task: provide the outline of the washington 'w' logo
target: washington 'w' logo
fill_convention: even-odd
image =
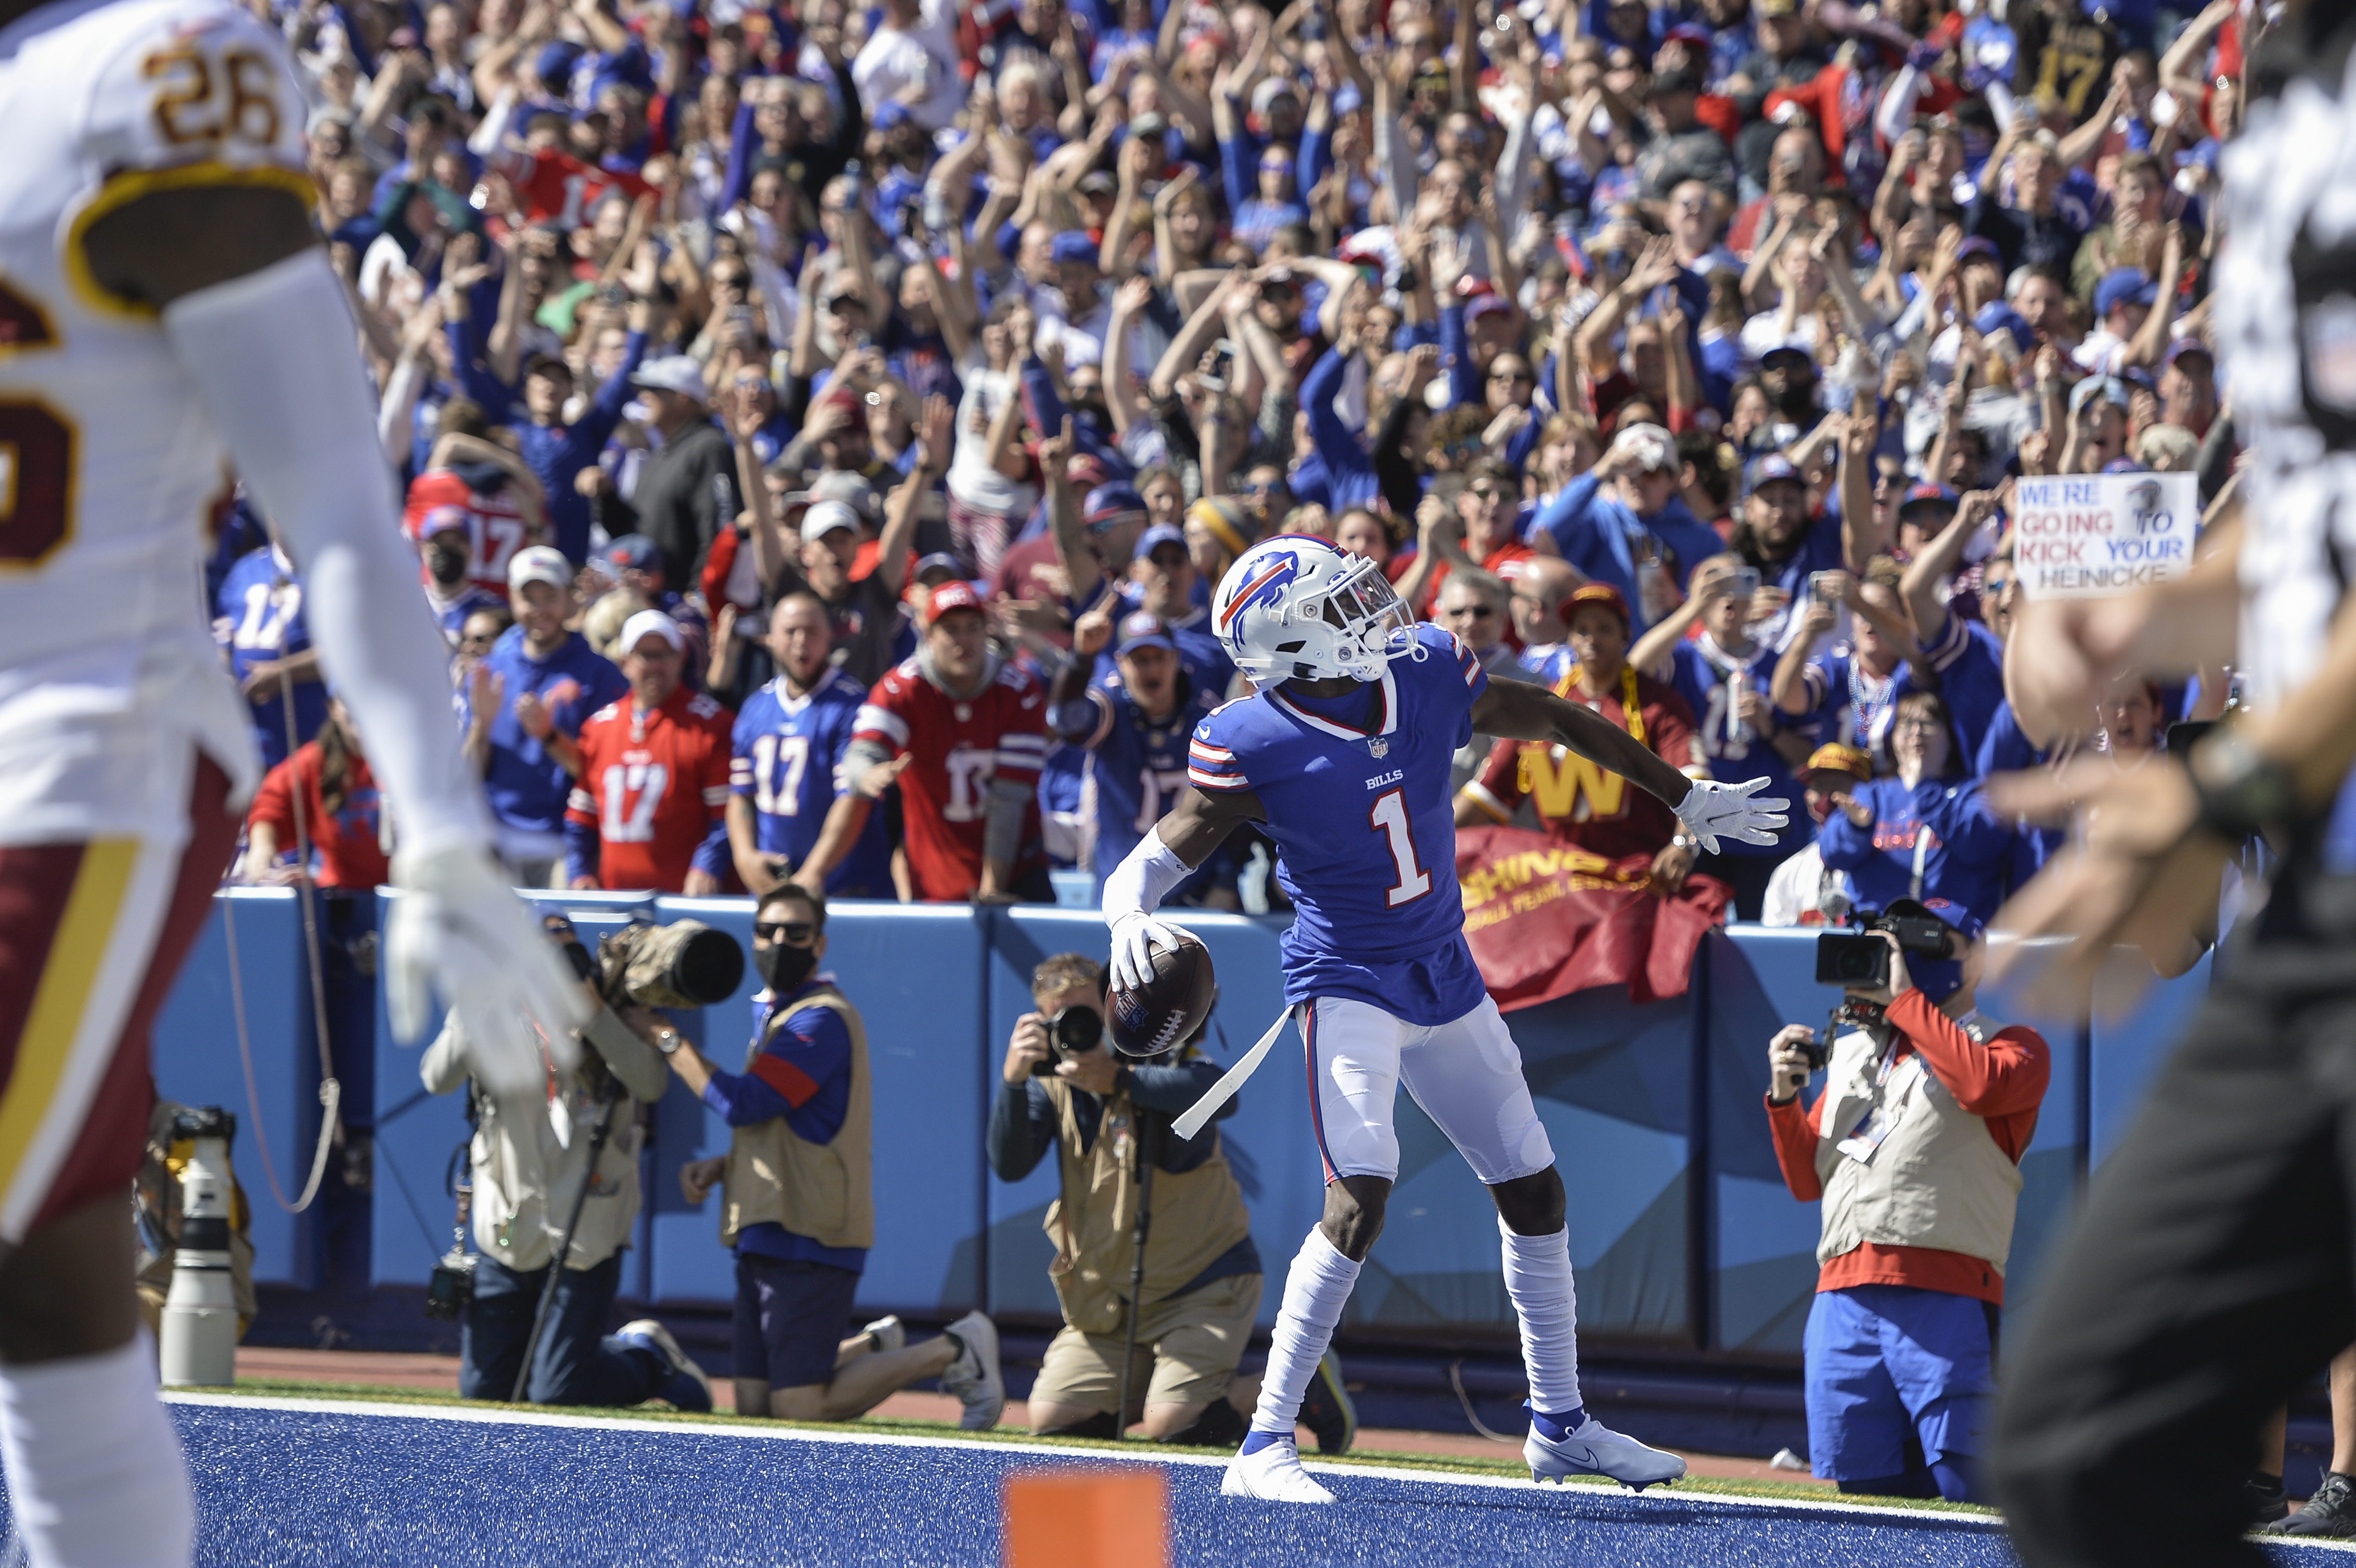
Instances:
[[[1284,593],[1299,575],[1300,566],[1296,554],[1289,551],[1270,554],[1258,566],[1256,574],[1236,595],[1219,617],[1218,631],[1225,636],[1243,611],[1258,604],[1274,609],[1282,604]]]

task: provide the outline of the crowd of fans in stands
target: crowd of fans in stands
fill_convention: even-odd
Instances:
[[[1658,802],[1547,748],[1478,741],[1459,757],[1459,822],[1521,821],[1609,861],[1644,854],[1664,894],[1697,870],[1730,885],[1741,918],[1815,921],[1916,893],[1990,916],[2055,837],[1993,815],[1976,781],[2096,746],[2132,768],[2176,721],[2228,704],[2228,671],[2178,690],[2129,681],[2075,734],[2031,734],[2005,702],[2015,476],[2190,469],[2207,506],[2229,489],[2236,454],[2207,337],[2216,153],[2239,113],[2243,15],[2227,0],[2187,17],[2146,0],[1291,0],[1280,12],[1194,0],[805,0],[763,8],[734,0],[306,0],[273,8],[308,80],[318,220],[352,295],[428,604],[452,642],[454,705],[519,877],[538,884],[761,891],[789,876],[844,896],[1050,897],[1050,868],[1107,871],[1184,789],[1188,730],[1237,689],[1205,607],[1226,564],[1270,532],[1312,533],[1384,563],[1401,596],[1506,673],[1567,690],[1698,777],[1770,777],[1807,808],[1774,849],[1698,856]],[[317,682],[294,569],[241,507],[226,514],[212,583],[220,629],[272,762],[241,874],[269,878],[307,841],[325,883],[367,886],[385,870],[364,742]],[[1280,907],[1266,845],[1242,843],[1204,867],[1181,901]]]

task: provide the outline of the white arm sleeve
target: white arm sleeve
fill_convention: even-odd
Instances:
[[[447,649],[416,585],[416,561],[403,542],[367,381],[357,355],[355,323],[323,250],[314,247],[251,274],[182,297],[162,312],[162,329],[256,498],[302,574],[308,598],[307,618],[327,673],[359,721],[371,766],[388,791],[402,827],[404,856],[414,860],[451,847],[481,848],[490,841],[481,786],[464,768],[444,674]]]
[[[1158,825],[1148,832],[1124,859],[1107,877],[1100,908],[1108,926],[1115,926],[1130,914],[1151,914],[1167,895],[1191,870],[1162,843]]]

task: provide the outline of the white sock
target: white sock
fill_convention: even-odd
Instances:
[[[1319,1229],[1313,1226],[1290,1265],[1280,1314],[1273,1329],[1260,1394],[1252,1422],[1253,1430],[1290,1436],[1294,1431],[1301,1405],[1363,1266],[1335,1250]]]
[[[117,1350],[91,1357],[0,1368],[0,1461],[5,1461],[16,1532],[28,1551],[31,1568],[186,1568],[191,1563],[195,1518],[187,1475],[180,1446],[157,1398],[155,1347],[144,1326],[132,1342]]]
[[[1517,1315],[1532,1407],[1553,1415],[1579,1410],[1582,1403],[1577,1368],[1575,1286],[1569,1254],[1567,1228],[1547,1235],[1524,1236],[1512,1231],[1500,1219],[1504,1281]]]

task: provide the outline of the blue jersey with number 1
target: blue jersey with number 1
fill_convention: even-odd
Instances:
[[[1276,686],[1214,711],[1195,729],[1189,751],[1189,779],[1208,794],[1250,790],[1259,801],[1279,852],[1278,878],[1298,912],[1281,944],[1287,999],[1294,1004],[1323,996],[1355,997],[1418,1026],[1449,1023],[1480,1004],[1484,990],[1463,939],[1450,783],[1452,756],[1471,736],[1470,711],[1488,682],[1476,656],[1450,632],[1426,623],[1414,629],[1414,650],[1391,660],[1383,677],[1337,699],[1312,700]]]
[[[765,854],[787,855],[797,865],[813,849],[840,789],[837,773],[867,691],[844,672],[835,669],[800,699],[788,695],[783,675],[764,685],[748,699],[734,725],[731,787],[755,802],[756,848]],[[828,895],[882,897],[893,896],[884,813],[873,811],[864,830],[828,878]]]

